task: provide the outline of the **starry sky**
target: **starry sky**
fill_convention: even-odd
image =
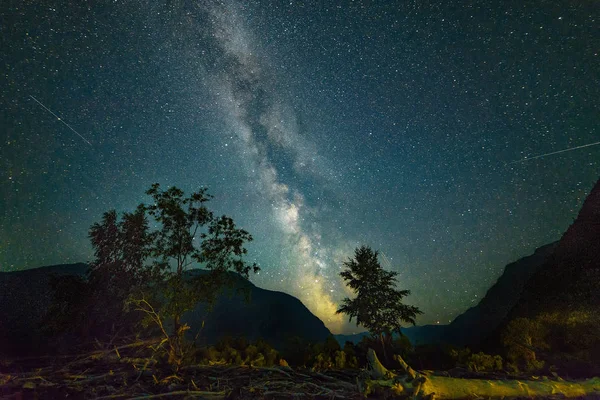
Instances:
[[[214,197],[211,209],[228,215],[254,236],[247,261],[257,261],[263,270],[251,280],[260,287],[287,292],[301,299],[335,333],[361,330],[334,312],[340,299],[350,294],[337,274],[356,246],[366,244],[380,251],[382,265],[399,273],[399,286],[413,291],[406,301],[423,309],[417,323],[446,323],[478,301],[501,274],[505,265],[562,236],[600,174],[600,144],[534,159],[530,157],[600,142],[600,8],[596,1],[481,2],[379,1],[328,2],[203,0],[71,2],[4,0],[0,6],[0,268],[3,272],[92,259],[87,230],[107,209],[128,210],[150,199],[143,193],[154,182],[191,191],[206,186]]]

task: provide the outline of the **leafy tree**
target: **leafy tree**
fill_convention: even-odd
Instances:
[[[471,354],[466,364],[467,368],[471,371],[476,372],[490,372],[499,371],[503,370],[503,358],[499,355],[491,355],[481,352],[477,353]]]
[[[224,364],[245,365],[259,367],[271,367],[280,364],[281,360],[279,353],[263,340],[259,339],[253,344],[249,344],[245,338],[238,338],[224,337],[216,345],[205,348],[199,350],[199,358],[202,364]]]
[[[237,227],[232,219],[224,215],[217,218],[205,205],[212,198],[204,188],[187,196],[175,186],[163,191],[159,184],[153,184],[146,193],[152,198],[151,204],[140,204],[133,213],[124,212],[120,220],[115,210],[107,211],[100,222],[92,225],[89,233],[95,257],[89,268],[87,280],[74,280],[65,285],[55,284],[55,300],[48,318],[57,330],[70,320],[76,326],[89,324],[102,327],[104,333],[114,334],[115,329],[135,322],[131,312],[141,310],[142,322],[157,329],[164,339],[160,346],[167,346],[170,364],[181,364],[183,357],[183,334],[189,327],[180,321],[186,311],[193,309],[198,302],[213,302],[224,284],[230,282],[229,270],[248,278],[250,272],[260,270],[256,264],[247,264],[242,258],[247,252],[244,245],[253,239],[248,232]],[[203,266],[210,273],[198,273],[187,271],[194,266]]]
[[[71,276],[51,278],[50,283],[53,293],[53,300],[43,322],[43,329],[51,336],[58,337],[65,333],[77,333],[84,341],[90,334],[99,339],[134,327],[137,318],[123,310],[123,304],[133,289],[144,282],[148,281],[150,271],[143,263],[149,255],[153,236],[149,233],[148,222],[143,207],[139,207],[134,213],[124,213],[120,221],[114,209],[104,213],[101,222],[93,224],[88,234],[94,249],[95,258],[89,265],[86,276]]]
[[[540,360],[537,353],[541,351],[549,349],[546,339],[548,333],[546,327],[538,320],[519,317],[510,321],[502,333],[501,338],[502,342],[505,347],[507,355],[507,359],[517,368],[529,372],[537,371],[544,366],[544,361]]]
[[[253,239],[247,231],[237,228],[233,220],[225,215],[217,217],[204,205],[212,198],[204,188],[186,197],[183,191],[175,187],[163,191],[158,184],[153,184],[146,193],[152,197],[153,203],[149,205],[142,204],[137,208],[150,214],[159,228],[150,234],[151,242],[148,255],[151,259],[151,269],[153,276],[160,276],[154,286],[154,292],[149,296],[145,293],[131,298],[131,304],[138,310],[147,314],[149,323],[159,326],[164,335],[167,330],[163,319],[170,318],[175,339],[169,338],[169,363],[180,363],[183,355],[183,334],[190,327],[180,321],[184,313],[194,308],[198,302],[212,303],[221,288],[228,280],[226,272],[234,271],[248,279],[250,271],[257,272],[260,268],[255,264],[248,264],[241,258],[248,252],[243,245]],[[194,264],[203,266],[212,273],[206,274],[191,274],[187,272]],[[152,304],[160,304],[158,310]]]
[[[344,346],[343,351],[345,353],[346,365],[347,368],[358,368],[358,361],[357,356],[356,347],[352,342],[348,341],[347,340]]]
[[[233,220],[226,216],[215,217],[204,204],[212,198],[205,189],[201,189],[184,198],[184,192],[174,186],[166,190],[161,190],[159,184],[154,184],[146,193],[153,198],[154,204],[148,206],[142,205],[161,227],[154,234],[154,241],[150,252],[154,258],[153,265],[155,270],[161,271],[168,284],[167,295],[167,312],[173,319],[175,333],[180,329],[180,319],[183,313],[193,308],[198,301],[210,301],[214,298],[223,281],[223,273],[232,270],[247,278],[250,271],[257,272],[260,268],[255,264],[249,265],[243,261],[242,256],[247,253],[244,243],[252,241],[252,237],[247,231],[237,228]],[[184,274],[195,261],[215,274],[207,276],[197,275],[190,279],[185,279]]]
[[[349,315],[349,321],[356,317],[356,324],[364,327],[381,341],[385,357],[387,360],[386,346],[391,340],[393,333],[401,334],[400,328],[403,322],[415,324],[415,317],[422,312],[417,307],[403,304],[401,299],[410,294],[410,290],[399,290],[395,288],[397,281],[397,272],[384,270],[377,261],[378,253],[367,246],[362,246],[355,250],[354,258],[344,262],[345,269],[340,274],[347,284],[356,294],[356,298],[352,299],[347,298],[343,299],[341,307],[335,312]]]
[[[90,229],[89,236],[94,250],[95,258],[88,271],[89,294],[95,320],[105,323],[110,321],[123,323],[131,318],[117,318],[125,316],[123,312],[123,304],[133,289],[151,279],[151,269],[144,263],[151,253],[151,247],[154,235],[149,232],[149,227],[145,209],[141,204],[134,213],[124,212],[120,221],[114,209],[104,213],[101,223],[94,223]]]

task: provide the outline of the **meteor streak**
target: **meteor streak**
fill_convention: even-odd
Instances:
[[[92,144],[68,124],[58,116],[52,111],[34,97],[34,96],[30,95],[31,98],[47,111],[50,113],[66,126],[83,140],[91,146],[92,146]]]
[[[553,155],[578,149],[586,147],[594,146],[600,144],[600,142],[596,142],[594,143],[588,144],[570,148],[565,149],[549,153],[547,153],[531,157],[526,157],[520,160],[514,161],[507,164],[507,165],[525,162],[531,160],[541,158],[546,156]]]

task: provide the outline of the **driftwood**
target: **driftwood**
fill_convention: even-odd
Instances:
[[[385,368],[379,361],[374,351],[369,348],[367,356],[369,364],[368,377],[358,384],[367,394],[380,391],[403,398],[424,399],[443,399],[500,398],[504,399],[517,398],[573,398],[589,396],[600,397],[600,378],[594,378],[582,381],[551,380],[547,378],[536,380],[496,380],[455,378],[435,375],[418,372],[409,367],[400,356],[394,356],[404,369],[404,374],[395,374]]]
[[[244,366],[218,365],[188,365],[175,371],[151,357],[154,341],[143,341],[69,357],[12,360],[0,362],[0,399],[38,398],[153,399],[175,399],[194,398],[218,400],[223,399],[337,399],[358,400],[369,394],[373,397],[426,399],[503,398],[566,398],[590,396],[600,397],[600,378],[574,382],[559,380],[501,380],[452,378],[414,370],[399,357],[395,357],[404,370],[395,374],[383,367],[372,349],[367,354],[368,368],[362,372],[351,370],[337,370],[318,372],[305,369],[298,370],[287,367],[260,368]]]
[[[213,400],[228,399],[288,399],[292,398],[311,399],[335,399],[358,400],[364,398],[355,385],[359,371],[337,371],[317,372],[309,370],[295,370],[289,367],[279,367],[261,368],[245,366],[217,365],[188,365],[175,372],[168,366],[161,364],[151,357],[148,348],[153,342],[140,342],[135,344],[118,347],[111,350],[101,350],[67,358],[47,358],[6,361],[0,365],[0,399],[47,398],[141,399],[209,399]]]

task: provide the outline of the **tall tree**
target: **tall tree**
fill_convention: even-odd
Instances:
[[[401,303],[403,298],[410,294],[409,290],[396,290],[397,278],[397,272],[384,270],[378,262],[378,253],[367,246],[361,246],[355,250],[354,258],[344,262],[345,268],[340,274],[346,283],[357,295],[354,299],[347,298],[343,299],[342,304],[336,313],[348,314],[350,322],[355,317],[357,325],[361,325],[381,341],[385,357],[387,358],[386,346],[391,340],[393,333],[401,333],[400,329],[403,322],[414,324],[416,316],[422,313],[417,307]]]
[[[212,198],[204,188],[185,197],[183,191],[175,187],[163,191],[158,184],[154,184],[146,193],[154,199],[153,205],[140,205],[153,217],[160,227],[155,233],[152,251],[154,269],[162,272],[166,286],[164,294],[167,300],[163,311],[172,317],[175,333],[181,330],[181,316],[199,301],[211,301],[224,280],[224,273],[231,270],[236,272],[248,279],[250,270],[256,272],[260,269],[256,264],[249,265],[241,258],[246,254],[245,243],[253,240],[252,236],[245,230],[237,228],[233,220],[228,216],[215,217],[205,204]],[[201,265],[212,272],[210,275],[183,276],[194,263]]]
[[[104,289],[110,297],[125,300],[131,288],[141,283],[148,278],[149,269],[145,262],[151,253],[154,235],[149,232],[149,226],[144,206],[140,205],[134,213],[124,212],[120,221],[115,210],[110,210],[103,215],[102,222],[93,224],[89,232],[91,243],[94,249],[95,259],[90,265],[88,275],[90,283],[97,289]]]
[[[95,257],[91,263],[88,272],[86,295],[81,301],[88,302],[83,325],[85,331],[93,330],[96,335],[111,333],[117,328],[133,324],[133,317],[123,312],[123,305],[132,289],[148,280],[150,271],[145,262],[150,253],[153,237],[150,232],[146,213],[143,207],[139,206],[134,212],[124,212],[120,221],[115,210],[111,210],[103,214],[102,222],[93,224],[90,229],[89,234]]]
[[[92,225],[89,234],[95,257],[90,264],[87,279],[78,278],[67,282],[57,280],[54,285],[55,301],[47,318],[55,331],[83,327],[82,333],[93,331],[95,336],[113,332],[124,326],[133,326],[135,318],[129,311],[143,311],[144,321],[157,326],[172,348],[169,355],[181,361],[183,333],[188,327],[180,321],[185,312],[194,308],[198,302],[212,302],[222,287],[230,281],[227,271],[234,271],[248,279],[250,271],[259,271],[257,264],[248,264],[242,258],[247,252],[244,245],[253,239],[248,232],[237,227],[232,219],[224,215],[217,218],[205,205],[212,198],[204,188],[187,196],[175,186],[162,191],[160,184],[153,184],[146,193],[153,199],[149,204],[140,204],[134,212],[124,212],[120,219],[115,209],[104,213],[101,221]],[[188,272],[193,267],[205,267],[210,273]]]

